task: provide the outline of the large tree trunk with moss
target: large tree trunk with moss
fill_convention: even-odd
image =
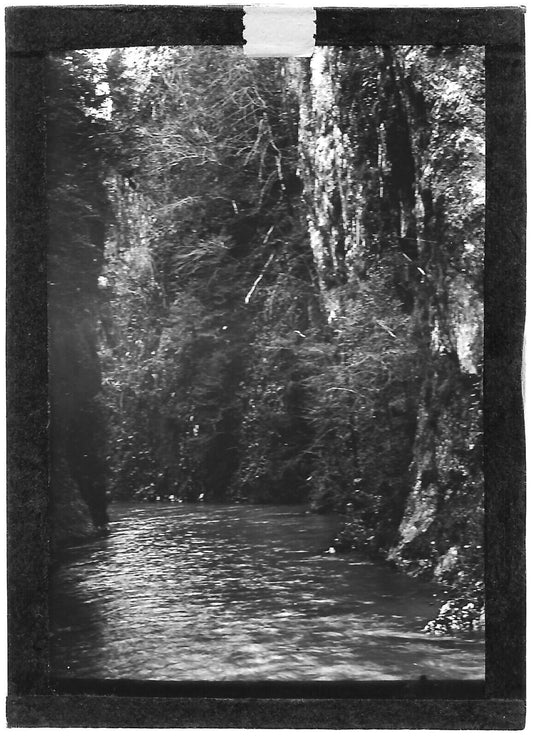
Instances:
[[[324,304],[331,327],[340,336],[352,317],[368,310],[368,294],[384,288],[397,303],[387,318],[368,314],[375,346],[397,341],[404,355],[390,350],[387,381],[376,379],[374,406],[367,422],[361,412],[353,422],[358,443],[336,463],[344,468],[344,483],[354,491],[349,506],[353,518],[344,535],[355,545],[380,549],[401,568],[456,583],[481,579],[482,512],[481,419],[483,196],[483,53],[476,49],[437,50],[426,48],[340,50],[317,49],[309,67],[304,63],[293,69],[300,99],[300,147],[310,238]],[[346,360],[348,370],[354,372],[360,362]],[[355,357],[361,345],[347,348]]]

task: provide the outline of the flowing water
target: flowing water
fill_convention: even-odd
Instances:
[[[423,625],[436,614],[439,590],[363,558],[324,554],[338,526],[338,519],[306,514],[296,507],[147,504],[113,504],[110,537],[68,550],[51,578],[52,675],[83,678],[161,680],[253,680],[416,679],[423,674],[432,679],[479,679],[484,677],[484,645],[480,635],[436,636],[422,633]]]

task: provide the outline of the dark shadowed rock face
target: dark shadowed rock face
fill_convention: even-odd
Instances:
[[[107,523],[105,456],[106,429],[102,411],[99,404],[100,378],[99,362],[95,346],[96,337],[94,313],[97,307],[85,300],[83,309],[59,301],[54,304],[52,295],[49,303],[55,308],[49,312],[50,338],[49,344],[50,370],[51,513],[52,546],[72,538],[79,539],[85,534],[92,534]]]
[[[98,402],[101,381],[97,348],[96,325],[98,310],[98,279],[103,259],[107,201],[103,180],[103,166],[101,150],[94,147],[95,133],[102,133],[93,113],[96,106],[94,85],[81,55],[74,53],[63,58],[50,60],[48,83],[47,169],[49,208],[48,280],[49,284],[48,311],[49,324],[51,536],[53,549],[65,542],[92,534],[107,523],[105,481],[105,429]]]
[[[99,377],[97,358],[92,354],[86,354],[86,348],[75,314],[71,314],[72,323],[69,330],[60,341],[56,341],[60,329],[59,322],[50,321],[50,425],[51,459],[50,479],[51,487],[51,534],[53,547],[71,539],[80,539],[85,534],[93,534],[108,522],[106,506],[105,441],[105,427],[97,396]]]

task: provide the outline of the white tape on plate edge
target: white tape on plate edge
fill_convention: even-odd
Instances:
[[[244,46],[244,55],[252,57],[307,57],[312,56],[315,46],[314,36],[316,27],[315,22],[316,13],[314,8],[303,8],[252,6],[244,6],[244,38],[246,42]]]

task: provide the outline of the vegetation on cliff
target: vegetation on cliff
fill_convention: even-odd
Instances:
[[[444,581],[465,607],[482,597],[482,521],[483,493],[481,456],[482,281],[484,203],[483,50],[470,47],[428,47],[317,49],[311,61],[246,60],[239,49],[214,47],[112,51],[105,63],[88,53],[55,60],[51,67],[51,358],[55,414],[56,492],[75,485],[99,526],[105,521],[104,489],[115,499],[173,499],[186,501],[305,502],[314,510],[343,512],[345,523],[333,545],[338,552],[356,549],[384,557],[409,572]]]

